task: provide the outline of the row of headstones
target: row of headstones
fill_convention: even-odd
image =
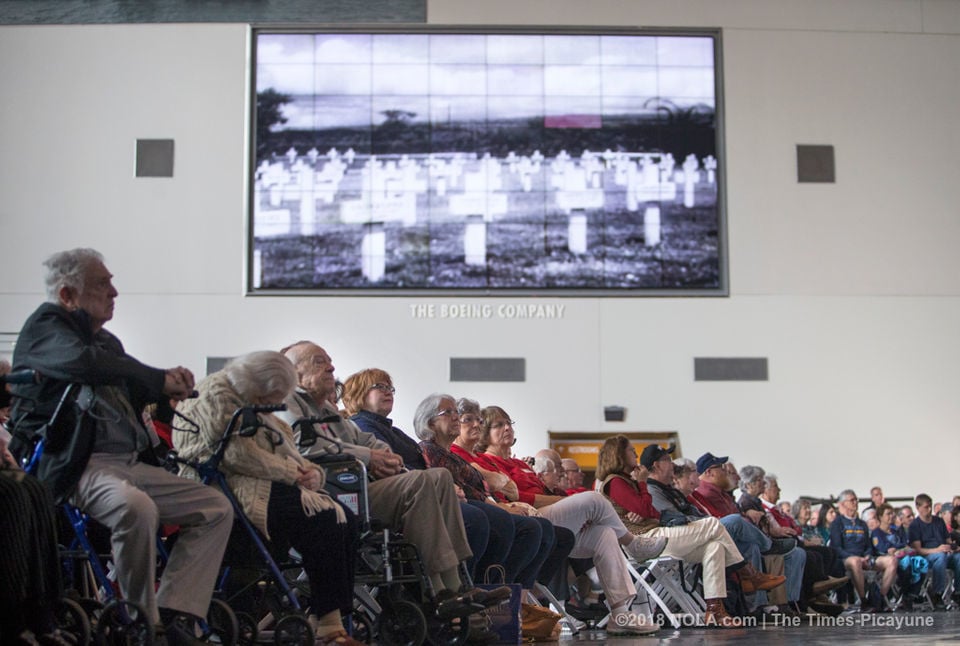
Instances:
[[[464,192],[494,192],[502,189],[502,169],[504,164],[510,172],[519,176],[523,191],[532,191],[532,177],[541,171],[545,157],[537,151],[529,156],[519,156],[512,152],[502,161],[486,154],[480,159],[480,170],[464,173],[468,157],[465,153],[455,153],[446,161],[443,155],[427,154],[422,162],[409,155],[402,155],[397,159],[379,159],[375,156],[368,157],[362,169],[363,190],[373,195],[408,192],[425,193],[429,184],[419,176],[425,171],[439,196],[445,195],[449,187],[454,187],[464,178]],[[674,172],[676,163],[672,154],[612,152],[595,153],[585,149],[579,160],[575,160],[565,151],[561,151],[551,163],[550,187],[559,191],[586,190],[578,175],[585,172],[591,189],[601,188],[604,170],[615,170],[615,183],[621,186],[629,185],[632,172],[639,170],[640,182],[645,185],[675,183],[689,184],[698,182],[700,163],[695,155],[687,155],[681,171]],[[346,170],[356,159],[356,152],[349,148],[342,157],[335,148],[328,151],[325,164],[316,172],[319,154],[315,148],[308,152],[306,162],[291,148],[286,155],[286,163],[262,161],[256,176],[262,188],[270,191],[270,205],[279,207],[285,195],[319,191],[321,199],[330,203]],[[708,184],[715,184],[716,158],[708,155],[703,162]]]
[[[329,160],[318,174],[308,170],[302,160],[291,156],[293,173],[300,178],[299,189],[288,196],[299,200],[299,231],[294,231],[289,209],[279,208],[288,189],[277,178],[287,171],[265,161],[261,166],[262,174],[255,186],[255,222],[260,225],[257,235],[316,234],[316,200],[332,203],[347,166],[356,157],[351,148],[342,158],[333,148],[327,155]],[[416,196],[427,191],[427,181],[418,178],[418,166],[408,155],[398,160],[388,160],[383,168],[387,173],[376,172],[382,160],[368,159],[362,171],[363,195],[368,198],[341,202],[341,221],[345,223],[362,223],[381,221],[399,221],[408,227],[416,223]],[[460,216],[482,215],[487,222],[507,212],[507,194],[495,192],[501,188],[501,163],[487,155],[481,161],[481,171],[465,173],[466,155],[458,153],[449,161],[435,158],[428,160],[445,192],[446,180],[455,183],[460,176],[464,176],[465,192],[449,196],[450,213]],[[662,180],[673,173],[672,155],[653,153],[612,153],[603,163],[613,165],[615,183],[626,187],[627,208],[632,212],[638,211],[641,203],[671,201],[677,197],[676,182]],[[577,210],[603,209],[605,195],[597,178],[602,169],[597,166],[600,156],[586,151],[578,164],[563,153],[552,164],[557,206],[567,215]],[[683,202],[688,209],[694,207],[694,187],[699,175],[699,161],[690,154],[675,178],[683,181]],[[543,164],[542,156],[520,157],[507,157],[507,164]],[[715,181],[716,160],[711,156],[703,160],[710,184]],[[264,187],[268,187],[271,209],[260,209]],[[307,157],[315,164],[314,148]]]
[[[386,270],[386,231],[383,223],[369,223],[364,225],[364,232],[361,242],[361,269],[363,277],[373,284],[379,282],[384,278]],[[474,215],[467,218],[465,225],[463,241],[464,263],[468,266],[485,266],[487,262],[487,223],[482,216]],[[587,252],[588,221],[586,212],[576,211],[569,216],[567,242],[568,250],[574,254],[581,255]],[[660,243],[660,207],[649,206],[644,215],[644,243],[648,248]]]

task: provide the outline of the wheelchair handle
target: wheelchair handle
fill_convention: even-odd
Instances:
[[[23,369],[7,373],[4,375],[0,375],[0,386],[7,384],[31,384],[40,383],[42,377],[40,373],[32,369]]]
[[[297,419],[292,426],[295,430],[299,426],[310,424],[317,424],[332,423],[340,421],[339,415],[327,415],[325,416],[310,416]]]

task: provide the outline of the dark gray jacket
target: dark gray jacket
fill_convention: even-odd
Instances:
[[[13,370],[34,369],[42,375],[41,383],[15,386],[13,392],[17,398],[11,413],[11,451],[20,459],[31,453],[38,435],[46,438],[46,445],[36,475],[50,486],[58,503],[69,497],[86,466],[96,435],[96,423],[86,411],[98,385],[113,385],[121,389],[138,414],[146,404],[161,398],[166,371],[147,366],[126,354],[119,339],[104,329],[94,333],[88,316],[83,310],[71,312],[56,304],[44,303],[29,317],[18,336],[13,357]],[[63,394],[71,384],[79,384],[71,392],[54,426],[49,424]],[[156,463],[155,455],[144,455],[145,461]]]

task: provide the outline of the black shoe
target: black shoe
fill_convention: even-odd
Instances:
[[[610,612],[605,604],[595,604],[581,605],[568,600],[564,605],[565,612],[579,621],[588,622],[594,622],[604,618]]]
[[[473,588],[466,591],[461,594],[461,598],[470,602],[479,604],[485,607],[491,607],[496,606],[510,599],[512,592],[510,586],[501,586],[490,590],[486,590],[479,588]]]
[[[834,603],[819,601],[810,601],[808,604],[809,607],[818,613],[833,617],[839,616],[843,611],[843,606]]]
[[[472,614],[483,611],[487,608],[481,604],[473,602],[464,595],[459,595],[450,590],[443,590],[437,593],[435,600],[437,617],[444,621],[458,617],[466,617]]]
[[[206,644],[196,636],[196,623],[195,618],[184,614],[177,614],[173,619],[164,624],[163,628],[157,631],[156,638],[154,644],[164,644],[167,646],[206,646]]]
[[[491,622],[485,613],[478,613],[469,616],[469,634],[467,639],[467,643],[475,646],[484,646],[496,643],[500,641],[500,635],[491,629]]]

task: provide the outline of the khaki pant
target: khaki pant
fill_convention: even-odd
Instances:
[[[111,542],[118,583],[124,599],[137,603],[145,609],[154,623],[159,623],[158,606],[202,617],[206,616],[224,551],[232,528],[233,510],[228,500],[217,489],[171,474],[162,468],[138,462],[134,454],[95,453],[91,456],[71,502],[111,530]],[[180,535],[171,553],[156,593],[156,541],[159,524],[180,525]]]
[[[741,562],[743,558],[729,534],[717,518],[708,517],[682,526],[670,527],[656,527],[642,534],[648,537],[667,537],[668,541],[663,555],[694,563],[703,563],[703,587],[705,599],[725,598],[727,594],[726,585],[726,567]]]
[[[458,499],[451,474],[447,469],[428,469],[423,471],[410,471],[372,482],[368,488],[371,516],[392,527],[402,530],[405,539],[416,545],[423,559],[427,574],[436,574],[456,567],[460,561],[469,559],[472,555],[466,536]]]

